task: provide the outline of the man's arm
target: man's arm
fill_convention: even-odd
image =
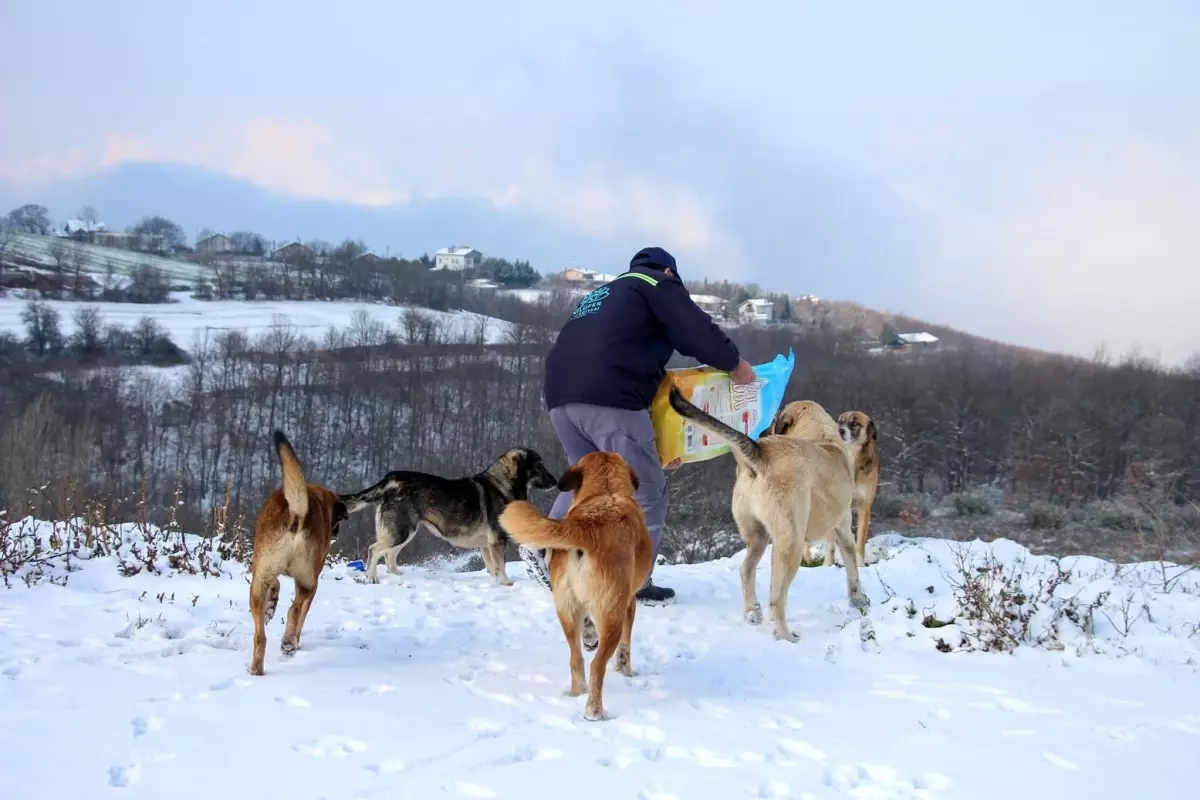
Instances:
[[[668,338],[674,349],[684,355],[698,360],[707,365],[726,372],[734,372],[742,361],[737,347],[708,314],[696,305],[682,284],[664,280],[647,292],[652,309],[666,330]]]

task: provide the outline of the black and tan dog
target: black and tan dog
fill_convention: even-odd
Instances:
[[[854,444],[844,441],[837,426],[820,405],[811,401],[789,404],[774,421],[767,434],[756,441],[698,409],[672,387],[669,403],[678,414],[727,441],[738,465],[732,497],[732,513],[747,550],[741,568],[745,620],[756,625],[764,620],[755,585],[757,567],[769,543],[772,547],[769,611],[777,639],[794,642],[801,638],[787,627],[786,614],[789,589],[813,541],[832,533],[845,562],[850,605],[865,610],[870,604],[861,587],[850,526],[854,484]]]
[[[282,470],[282,488],[275,490],[266,500],[256,521],[251,569],[250,607],[255,629],[252,660],[249,671],[252,675],[263,675],[266,640],[265,626],[274,616],[280,596],[280,576],[290,576],[295,582],[295,597],[289,610],[281,650],[286,655],[292,655],[299,646],[301,631],[316,592],[318,579],[339,524],[347,515],[345,506],[331,490],[306,482],[302,467],[285,435],[277,430],[274,435],[274,445]]]
[[[548,567],[557,613],[570,649],[571,697],[584,694],[585,674],[580,635],[585,615],[596,621],[600,641],[593,661],[584,717],[592,722],[609,718],[601,699],[607,663],[616,653],[616,671],[633,678],[630,649],[632,628],[637,608],[636,594],[650,573],[654,559],[653,547],[642,510],[634,496],[638,486],[638,475],[619,454],[606,452],[589,453],[567,471],[559,483],[559,490],[574,493],[571,507],[563,519],[553,522],[527,502],[514,502],[501,514],[500,523],[511,537],[528,548],[557,550]]]
[[[459,548],[480,548],[487,571],[503,585],[512,585],[506,573],[504,552],[508,537],[498,523],[499,516],[510,502],[528,499],[530,489],[551,489],[557,484],[554,476],[548,472],[540,455],[532,449],[515,448],[509,450],[484,471],[471,477],[451,479],[416,471],[392,471],[373,486],[356,493],[339,495],[350,514],[371,506],[376,508],[376,540],[368,549],[366,564],[369,582],[377,582],[376,567],[380,558],[386,558],[389,572],[395,573],[397,555],[413,538],[422,525],[438,537]]]

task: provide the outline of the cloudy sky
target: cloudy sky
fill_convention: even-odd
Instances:
[[[569,230],[609,254],[655,242],[675,252],[689,277],[750,279],[771,288],[851,299],[1008,341],[1088,355],[1101,343],[1120,353],[1134,347],[1175,362],[1200,349],[1200,178],[1200,7],[1195,2],[957,2],[953,3],[625,2],[583,5],[544,1],[414,3],[392,0],[89,3],[33,0],[0,7],[5,64],[0,73],[0,181],[22,186],[73,179],[132,162],[181,163],[240,178],[276,194],[379,209],[463,200],[538,220],[548,237]],[[587,263],[587,252],[549,256]]]

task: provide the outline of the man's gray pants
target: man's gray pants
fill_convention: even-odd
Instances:
[[[573,465],[589,453],[599,451],[614,452],[622,456],[638,475],[639,483],[636,498],[644,513],[656,559],[659,549],[668,508],[668,493],[667,478],[660,464],[654,432],[649,412],[581,404],[568,404],[551,410],[550,415],[553,427],[563,447],[569,465]],[[560,519],[565,516],[571,504],[573,493],[560,493],[549,515],[551,519]]]

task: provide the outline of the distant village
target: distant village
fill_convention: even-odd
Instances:
[[[204,230],[197,237],[194,247],[181,246],[155,234],[109,231],[104,222],[98,220],[70,219],[59,228],[48,231],[52,237],[88,244],[216,265],[265,266],[273,264],[300,265],[320,264],[331,256],[299,241],[269,242],[253,234],[225,234]],[[813,320],[822,300],[814,295],[755,297],[730,298],[699,292],[692,286],[692,298],[701,309],[723,324],[742,326],[798,325],[804,319]],[[538,280],[537,273],[530,273],[538,284],[527,289],[514,289],[488,277],[466,277],[465,286],[477,294],[501,293],[514,294],[531,301],[550,292],[580,296],[615,279],[618,275],[573,265]],[[871,354],[908,353],[941,349],[942,344],[937,336],[924,331],[898,332],[886,325],[879,336],[860,343]],[[473,273],[485,268],[487,260],[479,249],[466,245],[454,244],[437,250],[432,258],[422,257],[432,271]],[[350,259],[352,263],[373,263],[387,258],[364,248]]]

